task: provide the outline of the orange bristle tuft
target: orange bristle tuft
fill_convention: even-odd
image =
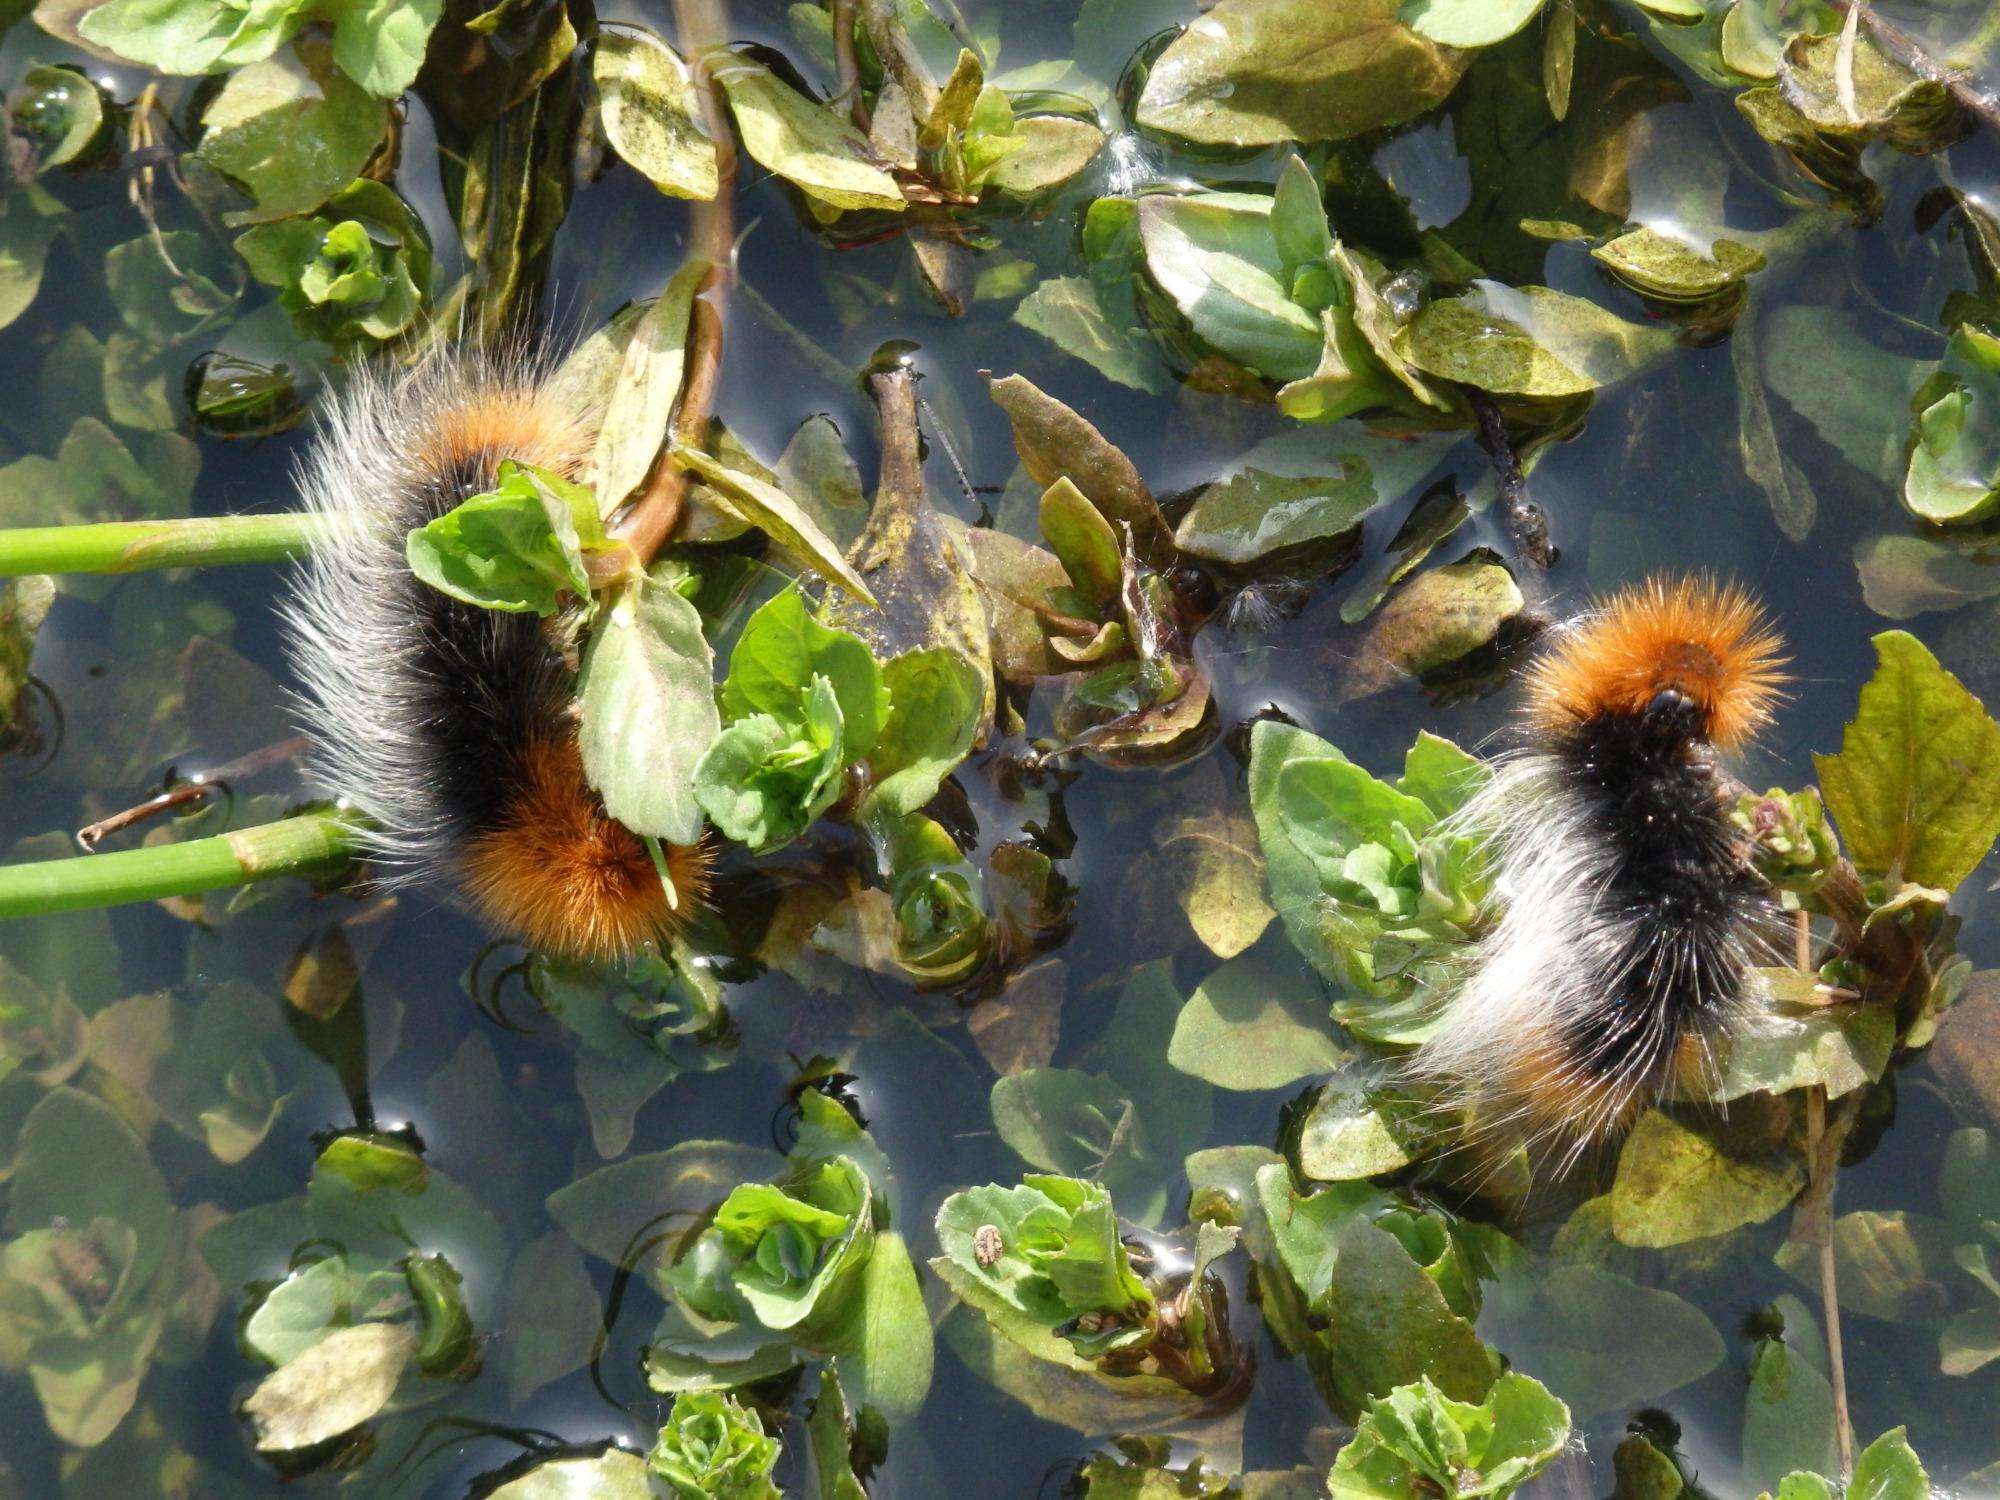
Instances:
[[[584,778],[575,738],[545,737],[532,741],[520,757],[520,773],[498,825],[474,838],[467,853],[466,880],[475,901],[492,922],[536,948],[557,957],[603,962],[629,955],[649,941],[665,937],[686,920],[705,895],[711,854],[706,844],[664,846],[674,897],[671,901],[643,840],[608,817]]]
[[[434,429],[426,433],[419,463],[430,472],[450,473],[466,466],[482,466],[510,458],[574,478],[589,455],[594,436],[590,423],[550,398],[546,391],[496,383],[466,387],[450,405],[436,413]]]
[[[1627,1127],[1645,1105],[1645,1095],[1615,1076],[1594,1076],[1554,1037],[1542,1037],[1520,1051],[1498,1080],[1497,1096],[1513,1129],[1525,1131],[1529,1138],[1577,1142],[1615,1133]]]
[[[1673,582],[1656,578],[1619,593],[1565,636],[1530,672],[1527,690],[1533,719],[1554,732],[1600,715],[1641,715],[1659,692],[1670,689],[1686,694],[1701,710],[1708,740],[1727,752],[1739,749],[1770,721],[1787,683],[1782,641],[1753,597],[1740,586],[1697,577]]]

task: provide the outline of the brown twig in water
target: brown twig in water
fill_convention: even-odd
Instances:
[[[735,231],[734,205],[737,153],[725,101],[711,68],[711,56],[724,46],[729,30],[724,0],[673,0],[678,42],[693,73],[697,97],[717,153],[719,182],[715,198],[691,205],[690,253],[709,261],[709,270],[691,305],[683,382],[669,436],[656,457],[644,487],[611,528],[611,535],[628,546],[641,568],[650,562],[678,524],[689,480],[688,472],[672,455],[674,445],[699,446],[705,442],[720,376],[729,290],[732,281]]]
[[[840,98],[847,100],[851,118],[858,129],[867,132],[871,125],[870,112],[861,91],[859,63],[855,42],[856,0],[832,0],[832,19],[836,72]]]
[[[907,366],[898,366],[871,374],[868,384],[877,407],[881,432],[881,457],[878,492],[906,495],[923,492],[922,465],[915,374]]]
[[[1837,1289],[1835,1249],[1832,1232],[1832,1204],[1839,1152],[1858,1112],[1858,1102],[1865,1091],[1856,1090],[1831,1136],[1827,1127],[1825,1086],[1816,1084],[1807,1090],[1807,1151],[1809,1183],[1794,1220],[1794,1235],[1809,1235],[1815,1247],[1828,1353],[1828,1372],[1841,1482],[1851,1481],[1853,1470],[1853,1433],[1845,1375],[1844,1352]],[[1795,913],[1795,967],[1808,974],[1815,972],[1809,914],[1802,910]]]
[[[1882,18],[1863,0],[1830,0],[1835,8],[1866,26],[1872,39],[1899,62],[1917,76],[1942,85],[1961,107],[1989,128],[2000,128],[2000,96],[1973,86],[1964,70],[1946,67],[1933,58],[1907,33]]]
[[[205,800],[214,790],[232,781],[251,777],[301,755],[310,743],[303,737],[295,737],[260,748],[222,766],[197,775],[144,802],[84,827],[74,837],[85,853],[95,853],[102,839],[172,810]]]

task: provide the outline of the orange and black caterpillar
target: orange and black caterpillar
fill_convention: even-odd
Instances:
[[[1785,684],[1780,641],[1746,591],[1703,579],[1653,580],[1616,595],[1563,630],[1529,674],[1523,740],[1456,818],[1489,849],[1504,913],[1444,997],[1435,1032],[1417,1052],[1413,1068],[1477,1107],[1488,1122],[1518,1121],[1530,1135],[1562,1136],[1577,1145],[1617,1128],[1684,1070],[1713,1072],[1713,1045],[1742,1011],[1745,970],[1768,953],[1769,895],[1752,868],[1747,838],[1732,824],[1717,755],[1739,751],[1769,721]]]
[[[497,483],[497,465],[511,458],[575,478],[591,453],[599,420],[526,360],[439,355],[408,372],[359,371],[326,413],[297,474],[304,507],[329,518],[328,538],[313,551],[284,615],[285,644],[300,687],[300,713],[313,746],[307,770],[320,789],[366,815],[368,849],[386,881],[452,890],[502,931],[557,957],[612,960],[666,934],[702,886],[702,849],[667,848],[673,902],[644,842],[608,816],[584,778],[563,631],[573,623],[468,606],[418,581],[404,559],[406,534]]]

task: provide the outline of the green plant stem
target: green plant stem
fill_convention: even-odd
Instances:
[[[45,573],[119,574],[174,567],[287,561],[307,555],[324,526],[322,517],[290,510],[280,513],[140,522],[117,522],[0,530],[0,577]]]
[[[360,847],[354,825],[332,813],[310,813],[226,834],[167,845],[0,867],[0,920],[192,895],[281,876],[329,870],[357,856]]]

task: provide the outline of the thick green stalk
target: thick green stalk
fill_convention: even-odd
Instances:
[[[291,510],[272,514],[225,516],[146,522],[116,522],[47,527],[0,529],[0,577],[42,573],[84,573],[117,574],[173,567],[286,561],[307,555],[324,526],[321,517]]]
[[[332,813],[309,813],[227,834],[172,844],[0,867],[0,920],[191,895],[285,875],[309,873],[336,865],[359,853],[355,826]]]

